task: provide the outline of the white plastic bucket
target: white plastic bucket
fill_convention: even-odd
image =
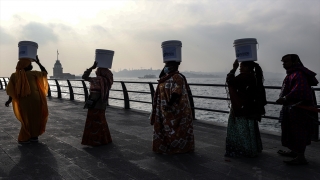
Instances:
[[[181,56],[181,52],[182,42],[177,40],[169,40],[171,41],[166,41],[162,42],[162,48],[163,62],[173,61],[177,62],[181,62],[182,61]]]
[[[257,61],[257,44],[258,44],[256,39],[254,38],[246,38],[242,39],[239,39],[235,40],[233,44],[234,44],[236,57],[237,58],[239,62],[248,61]]]
[[[114,54],[114,51],[102,49],[96,49],[95,56],[95,61],[98,62],[97,67],[106,68],[110,68],[112,67],[112,63]]]
[[[19,59],[22,58],[27,58],[35,60],[36,58],[38,46],[38,44],[34,42],[30,41],[20,41],[18,44],[19,50],[18,55]]]

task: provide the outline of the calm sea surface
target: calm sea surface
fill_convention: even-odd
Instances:
[[[191,86],[192,94],[202,96],[223,97],[227,97],[226,90],[224,87],[192,86]],[[204,99],[194,98],[195,107],[229,111],[228,102],[224,100]],[[212,121],[227,124],[228,114],[205,111],[199,110],[195,110],[196,119],[207,121]],[[225,78],[187,78],[188,83],[211,84],[225,84]],[[267,119],[262,119],[262,122],[260,124],[260,128],[266,130],[280,132],[280,125],[277,120]],[[147,84],[126,83],[127,91],[139,91],[150,92],[149,85]],[[129,97],[131,100],[135,100],[151,102],[151,94],[129,93]],[[266,105],[266,116],[271,116],[278,117],[281,106],[277,105]],[[132,102],[130,102],[130,108],[151,112],[151,104]],[[268,101],[276,101],[279,95],[280,90],[275,90],[267,89],[266,92]],[[128,81],[151,82],[157,82],[157,79],[149,79],[127,78],[115,78],[115,80],[120,81]],[[264,85],[267,86],[281,86],[283,79],[266,79]],[[122,107],[124,106],[123,100],[114,100],[110,99],[109,102],[110,105]],[[110,97],[119,98],[123,98],[123,93],[116,91],[110,91]],[[116,82],[112,85],[112,89],[122,90],[121,84]],[[72,86],[82,87],[82,83],[75,81],[71,81]],[[55,83],[56,82],[48,80],[51,86],[51,90],[56,90]],[[75,95],[75,99],[82,101],[84,101],[84,97],[81,95]],[[83,89],[78,88],[74,88],[74,93],[83,93]],[[318,104],[320,104],[320,92],[316,92],[317,100]],[[59,84],[66,86],[67,84],[65,80],[59,80]],[[68,87],[61,87],[61,92],[68,92]],[[69,94],[63,93],[62,97],[67,99],[69,98]],[[58,96],[53,91],[52,96]],[[86,82],[87,87],[89,87],[89,83]],[[156,83],[154,87],[156,90]]]

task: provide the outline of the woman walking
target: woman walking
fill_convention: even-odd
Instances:
[[[154,97],[151,118],[150,117],[151,123],[154,127],[153,140],[153,151],[157,153],[170,154],[183,153],[195,151],[194,150],[193,117],[189,99],[188,92],[190,90],[185,77],[179,73],[178,69],[180,62],[171,61],[167,61],[166,64],[159,77],[158,84]]]
[[[228,122],[226,142],[226,151],[225,156],[230,157],[244,156],[249,157],[255,157],[258,153],[262,152],[262,144],[258,124],[261,120],[261,115],[265,114],[266,97],[263,82],[264,81],[262,69],[258,64],[252,61],[241,62],[240,67],[240,74],[235,77],[235,73],[240,64],[235,60],[233,68],[227,76],[227,82],[231,103],[231,107]]]
[[[107,144],[112,141],[105,115],[105,111],[107,104],[110,89],[113,83],[113,75],[111,71],[107,68],[103,68],[99,67],[96,72],[96,77],[89,77],[92,70],[98,66],[96,61],[93,66],[85,71],[82,77],[85,80],[90,82],[90,95],[86,103],[84,108],[88,109],[86,122],[82,139],[82,144],[84,145],[97,146]]]
[[[41,65],[40,61],[37,55],[35,61],[39,66],[42,72],[36,71],[31,71],[33,68],[32,63],[32,59],[26,58],[20,58],[17,64],[16,68],[16,72],[11,75],[6,91],[9,96],[9,100],[4,104],[8,107],[12,101],[14,113],[16,117],[21,123],[21,127],[18,138],[18,142],[23,143],[38,142],[38,137],[45,132],[46,125],[48,117],[48,111],[46,95],[48,90],[47,72],[45,68]]]

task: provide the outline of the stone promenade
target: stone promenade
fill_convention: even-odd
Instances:
[[[175,155],[161,155],[151,152],[152,128],[149,124],[148,113],[112,107],[108,107],[106,113],[107,119],[114,143],[99,147],[87,147],[80,144],[86,116],[86,110],[82,109],[84,102],[64,100],[55,98],[47,99],[50,113],[46,132],[39,139],[39,143],[34,143],[23,145],[17,144],[17,136],[20,128],[20,124],[13,114],[12,107],[7,108],[3,105],[7,99],[5,91],[0,90],[0,179],[15,179],[19,180],[28,179],[136,179],[154,180],[159,179],[170,179],[174,180],[185,179],[215,179],[219,180],[226,179],[240,179],[244,180],[257,179],[308,179],[313,180],[320,179],[320,143],[313,142],[307,149],[306,156],[309,161],[309,165],[301,166],[288,166],[281,161],[288,159],[280,156],[276,153],[278,149],[282,149],[279,136],[263,133],[262,138],[264,149],[258,158],[238,158],[232,159],[223,157],[226,133],[225,127],[207,123],[198,120],[194,122],[196,149],[194,153]]]

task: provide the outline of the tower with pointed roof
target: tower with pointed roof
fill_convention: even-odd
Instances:
[[[57,79],[75,79],[75,75],[68,73],[63,73],[63,70],[62,65],[58,57],[59,54],[57,49],[57,59],[54,65],[53,70],[53,76],[50,76],[50,78]]]
[[[56,77],[62,77],[63,75],[63,69],[59,59],[58,60],[58,56],[59,54],[57,50],[57,59],[54,65],[53,72],[53,76]]]

